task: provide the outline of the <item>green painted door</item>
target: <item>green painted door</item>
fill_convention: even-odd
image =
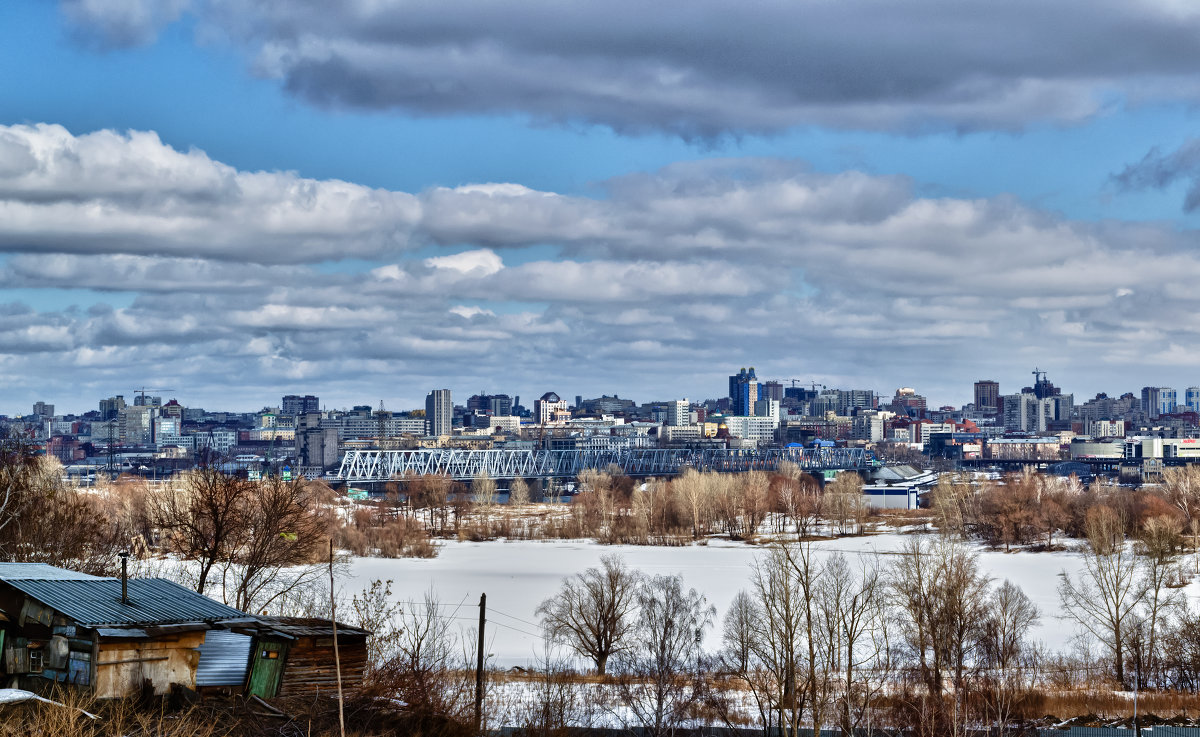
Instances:
[[[264,698],[273,698],[278,692],[286,654],[286,643],[260,642],[257,645],[250,674],[249,693]]]

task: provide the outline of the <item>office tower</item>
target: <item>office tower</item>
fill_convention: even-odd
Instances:
[[[34,404],[32,410],[32,414],[40,417],[47,418],[53,417],[55,414],[55,409],[54,405],[39,401]]]
[[[999,390],[999,383],[993,380],[981,380],[974,383],[974,403],[977,410],[982,412],[993,413],[997,412],[998,408]]]
[[[281,414],[295,417],[299,417],[307,413],[320,411],[319,398],[313,395],[287,395],[282,397],[280,408]]]
[[[428,394],[426,400],[426,418],[430,436],[439,436],[451,434],[452,427],[453,407],[450,389],[434,389]]]
[[[758,382],[754,367],[742,368],[739,373],[729,377],[729,396],[732,403],[732,414],[738,416],[748,416],[753,414],[755,402],[762,398],[762,389]]]

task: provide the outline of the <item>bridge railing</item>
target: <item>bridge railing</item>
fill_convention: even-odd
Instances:
[[[873,453],[860,448],[782,448],[758,450],[724,449],[679,449],[652,448],[608,450],[515,450],[499,449],[477,450],[446,449],[386,450],[356,450],[345,453],[335,479],[351,482],[384,481],[389,479],[421,475],[445,475],[465,482],[483,473],[493,479],[530,478],[572,478],[589,468],[602,470],[614,465],[630,476],[664,476],[678,474],[688,467],[701,471],[742,472],[752,470],[776,470],[782,462],[792,462],[805,471],[841,470],[867,470],[879,464]]]

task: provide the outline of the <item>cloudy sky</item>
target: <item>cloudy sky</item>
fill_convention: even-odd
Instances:
[[[754,364],[759,376],[881,391],[912,385],[938,404],[968,402],[974,379],[997,378],[1006,393],[1029,383],[1036,365],[1080,401],[1097,393],[1200,384],[1200,5],[1182,0],[909,0],[583,1],[521,0],[7,0],[0,29],[0,413],[23,414],[39,398],[70,412],[92,409],[99,398],[149,385],[189,406],[254,410],[288,393],[317,393],[330,408],[381,401],[395,410],[419,406],[429,388],[450,387],[459,401],[480,390],[523,396],[617,393],[639,400],[720,397],[730,372]]]

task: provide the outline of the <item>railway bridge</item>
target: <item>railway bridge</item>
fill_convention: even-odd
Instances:
[[[587,469],[604,469],[614,464],[627,475],[636,477],[671,476],[690,468],[700,471],[741,472],[752,470],[776,470],[781,462],[792,462],[808,473],[835,470],[872,471],[880,465],[873,452],[859,448],[798,448],[748,449],[675,449],[659,448],[604,450],[519,450],[499,449],[477,450],[443,449],[391,450],[353,450],[346,453],[334,478],[351,483],[378,482],[426,474],[445,475],[460,481],[469,481],[482,473],[493,479],[534,478],[574,478]]]

